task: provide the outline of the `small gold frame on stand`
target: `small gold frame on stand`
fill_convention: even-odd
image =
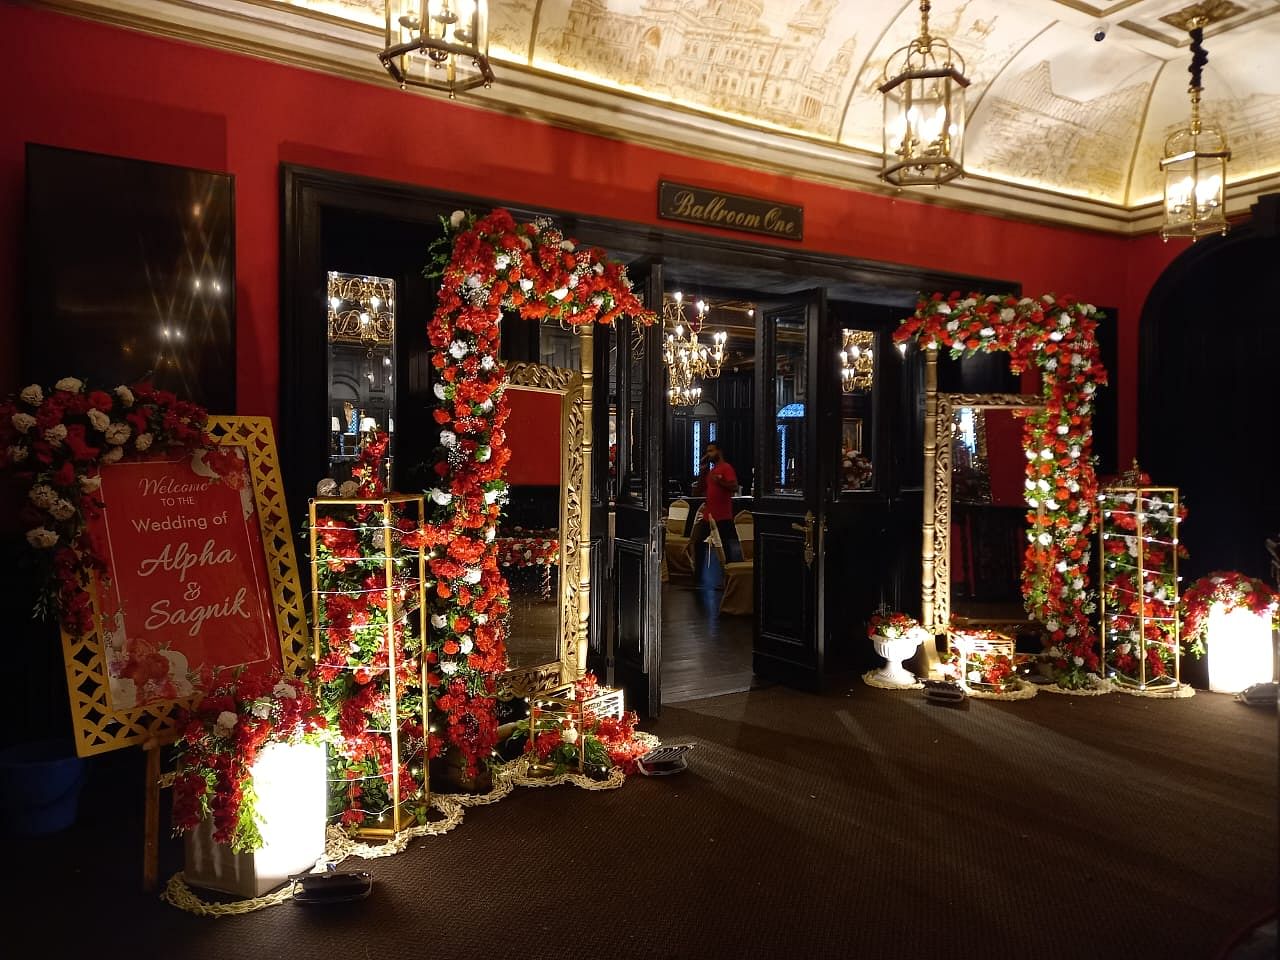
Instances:
[[[1142,485],[1137,462],[1115,483],[1102,488],[1099,493],[1099,606],[1102,665],[1112,682],[1141,692],[1177,690],[1181,686],[1180,675],[1181,644],[1180,631],[1178,555],[1179,546],[1180,500],[1179,487]],[[1146,602],[1138,603],[1136,612],[1127,613],[1115,603],[1108,609],[1107,596],[1118,588],[1116,584],[1121,568],[1133,571],[1135,588],[1145,597],[1148,578],[1155,586],[1151,598],[1152,605],[1161,604],[1167,609],[1167,616],[1149,615]],[[1112,625],[1121,618],[1135,619],[1138,672],[1136,677],[1119,672],[1108,663],[1109,648],[1115,652],[1124,643],[1134,643],[1132,630],[1126,630],[1127,638]],[[1173,673],[1161,676],[1148,676],[1147,653],[1152,643],[1172,648]],[[1107,551],[1108,539],[1133,539],[1133,564],[1121,566]],[[1158,542],[1168,548],[1168,562],[1152,566],[1149,543]],[[1157,630],[1170,632],[1171,640],[1162,642],[1147,639],[1148,623],[1157,621]],[[1168,507],[1168,521],[1148,517],[1149,510]],[[1132,532],[1120,526],[1114,518],[1132,515],[1134,524]],[[1152,536],[1161,536],[1158,526],[1172,532],[1168,541],[1153,541]],[[1158,595],[1162,587],[1166,596]]]
[[[624,692],[618,688],[599,687],[596,694],[585,699],[577,699],[574,684],[566,684],[543,695],[530,697],[529,736],[528,748],[532,757],[529,771],[531,775],[548,775],[554,771],[554,765],[540,762],[537,757],[538,736],[569,729],[577,732],[577,773],[585,772],[585,745],[583,740],[589,721],[609,717],[620,718],[625,714]]]
[[[311,582],[314,644],[313,655],[317,664],[322,656],[323,621],[317,552],[315,548],[318,516],[330,507],[356,511],[362,507],[378,513],[382,534],[383,556],[360,558],[364,560],[382,559],[385,582],[385,640],[387,653],[389,734],[391,745],[391,779],[390,784],[392,828],[361,826],[352,831],[357,838],[392,839],[409,825],[405,821],[398,773],[401,767],[400,708],[401,693],[397,687],[397,669],[394,636],[397,603],[396,594],[407,582],[402,575],[397,583],[396,560],[416,554],[417,560],[416,589],[420,637],[425,649],[428,621],[425,599],[426,568],[424,547],[397,554],[394,535],[395,522],[407,508],[416,508],[416,522],[419,526],[425,518],[425,495],[390,494],[378,499],[314,498],[309,501],[311,545]],[[423,738],[421,770],[425,804],[430,795],[426,740],[428,736],[428,692],[426,655],[420,657],[421,719]],[[400,609],[409,609],[408,594],[399,603]]]

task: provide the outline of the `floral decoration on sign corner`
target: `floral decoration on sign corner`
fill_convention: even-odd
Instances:
[[[427,546],[431,629],[425,652],[432,705],[444,715],[444,734],[431,734],[432,756],[451,746],[460,750],[468,777],[495,753],[497,734],[496,699],[498,677],[506,667],[505,639],[509,592],[499,566],[496,531],[507,492],[505,468],[510,456],[504,428],[510,408],[504,394],[505,371],[499,359],[500,328],[504,310],[527,320],[554,321],[571,330],[592,323],[609,324],[623,315],[647,326],[657,320],[634,293],[623,264],[609,260],[600,248],[580,247],[545,218],[517,224],[509,212],[499,208],[482,217],[461,210],[442,220],[443,235],[432,244],[425,275],[440,281],[436,311],[429,325],[439,441],[434,456],[434,485],[428,492],[428,517],[423,530]]]
[[[113,391],[87,390],[83,380],[69,377],[58,380],[50,391],[32,383],[0,407],[0,469],[12,475],[28,496],[20,514],[28,544],[36,551],[44,572],[43,585],[35,606],[36,615],[55,615],[68,635],[83,636],[93,629],[92,603],[87,587],[93,574],[105,580],[108,574],[107,549],[89,525],[102,514],[100,467],[128,457],[152,456],[176,449],[191,449],[210,443],[206,435],[207,411],[147,383],[116,387]],[[220,475],[232,471],[231,453],[211,450],[204,461]]]
[[[1183,623],[1183,639],[1188,645],[1189,651],[1198,656],[1204,653],[1208,630],[1210,611],[1215,603],[1222,605],[1224,612],[1245,609],[1259,616],[1269,616],[1272,629],[1280,629],[1280,594],[1263,581],[1235,571],[1215,571],[1196,581],[1184,591],[1181,600]]]
[[[1098,606],[1089,571],[1092,535],[1097,519],[1097,483],[1092,452],[1092,421],[1095,390],[1108,381],[1096,337],[1097,324],[1102,315],[1093,305],[1047,295],[1035,298],[937,293],[919,301],[915,314],[903,322],[893,335],[897,344],[913,341],[925,349],[949,348],[953,357],[978,353],[1008,352],[1012,373],[1019,374],[1033,365],[1040,371],[1043,404],[1024,419],[1023,444],[1027,460],[1025,479],[1029,542],[1022,571],[1023,596],[1028,613],[1047,628],[1050,655],[1058,684],[1073,690],[1087,685],[1100,668],[1096,631],[1091,619]]]
[[[557,776],[577,767],[580,752],[584,769],[596,777],[604,776],[615,767],[627,775],[637,772],[636,761],[652,749],[652,744],[637,734],[638,715],[630,710],[619,716],[598,716],[586,706],[602,692],[594,673],[589,672],[573,683],[573,698],[582,711],[578,718],[564,717],[556,730],[540,729],[536,738],[530,738],[531,720],[526,718],[516,723],[511,740],[524,740],[524,752],[539,763],[551,765],[553,775]]]
[[[263,846],[252,783],[253,765],[265,747],[274,743],[317,742],[325,726],[325,719],[304,683],[277,675],[254,677],[229,671],[211,678],[201,686],[209,692],[178,716],[179,737],[174,747],[178,766],[173,785],[172,816],[175,834],[187,833],[211,817],[214,843],[227,844],[236,852],[249,852]]]

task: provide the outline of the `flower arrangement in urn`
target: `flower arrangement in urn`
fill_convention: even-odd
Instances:
[[[875,674],[876,680],[883,684],[895,686],[914,686],[915,677],[901,666],[903,661],[913,655],[917,647],[930,637],[928,633],[914,617],[900,612],[873,614],[868,623],[868,635],[875,647],[877,654],[886,660],[885,666]]]
[[[218,676],[204,686],[208,693],[178,717],[179,738],[175,747],[179,767],[173,785],[173,821],[175,833],[187,833],[211,817],[214,842],[229,845],[236,853],[259,849],[263,843],[252,780],[253,765],[266,746],[276,743],[317,742],[325,725],[323,714],[302,682],[277,675],[255,677],[244,673]]]

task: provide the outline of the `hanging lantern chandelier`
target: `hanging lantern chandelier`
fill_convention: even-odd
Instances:
[[[884,98],[883,157],[880,178],[899,187],[914,185],[940,185],[963,175],[963,144],[965,121],[965,89],[971,82],[963,75],[964,61],[945,39],[930,36],[929,30],[930,0],[920,0],[921,34],[888,58],[880,90]]]
[[[1187,21],[1191,42],[1190,124],[1167,137],[1160,165],[1164,175],[1164,222],[1160,233],[1166,242],[1170,237],[1190,237],[1193,242],[1201,236],[1213,233],[1224,234],[1229,230],[1225,208],[1226,167],[1231,155],[1224,133],[1216,126],[1203,124],[1200,114],[1203,69],[1209,59],[1203,44],[1203,29],[1210,21],[1208,17],[1196,16]]]
[[[839,355],[841,363],[841,384],[842,392],[849,393],[860,391],[868,391],[872,388],[874,372],[874,358],[873,353],[874,333],[869,331],[846,329],[842,330],[842,345]]]
[[[663,357],[668,373],[668,400],[670,405],[678,407],[697,405],[701,398],[700,379],[713,379],[719,377],[723,363],[727,334],[724,330],[712,333],[707,344],[699,340],[709,308],[702,299],[695,303],[695,319],[686,320],[682,293],[676,290],[671,299],[664,301],[663,312],[664,324],[667,328],[663,346]]]
[[[458,92],[492,84],[494,77],[488,58],[488,19],[487,0],[385,0],[385,47],[378,58],[402,89],[410,85],[447,92],[451,100]]]

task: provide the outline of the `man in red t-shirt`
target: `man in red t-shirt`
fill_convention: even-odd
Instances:
[[[703,457],[704,471],[700,478],[706,489],[706,501],[702,512],[693,526],[688,547],[695,578],[698,574],[697,548],[704,544],[710,533],[710,521],[716,524],[727,562],[734,562],[743,560],[741,546],[733,519],[732,498],[738,487],[738,481],[734,469],[724,458],[717,444],[708,443]]]

